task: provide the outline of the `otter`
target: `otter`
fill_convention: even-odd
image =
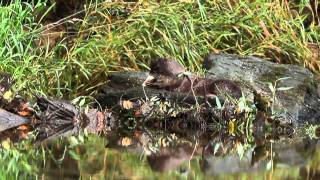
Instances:
[[[217,96],[225,94],[235,99],[239,99],[242,95],[241,90],[237,84],[232,81],[225,79],[220,79],[216,80],[204,78],[189,74],[186,73],[186,69],[180,64],[176,61],[170,59],[164,58],[160,58],[151,62],[149,75],[143,83],[143,86],[148,86],[154,88],[183,93],[193,93],[197,96],[204,96],[208,97]]]

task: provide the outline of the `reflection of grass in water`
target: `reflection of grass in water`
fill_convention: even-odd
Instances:
[[[300,177],[299,171],[299,167],[276,168],[273,172],[269,171],[255,172],[240,173],[232,174],[224,174],[211,177],[209,176],[205,176],[201,170],[199,163],[200,157],[195,157],[191,162],[191,169],[189,169],[187,174],[180,173],[180,169],[185,170],[187,165],[182,163],[182,167],[177,169],[162,173],[153,172],[150,168],[146,162],[139,160],[139,155],[135,154],[125,153],[120,153],[115,150],[111,150],[107,153],[110,160],[108,165],[109,165],[107,172],[107,177],[112,179],[125,178],[135,178],[139,179],[143,178],[160,179],[164,179],[168,178],[173,179],[182,179],[180,178],[197,179],[211,178],[218,179],[263,179],[270,178],[275,179],[292,178],[296,178]]]
[[[131,178],[135,178],[139,179],[143,178],[162,179],[180,179],[186,177],[190,179],[201,179],[206,178],[200,167],[201,156],[195,156],[191,161],[190,169],[188,169],[188,159],[175,170],[168,171],[163,173],[154,172],[151,168],[146,159],[140,159],[141,157],[139,153],[132,153],[124,151],[120,151],[115,149],[105,148],[106,140],[98,136],[90,135],[77,145],[67,143],[66,146],[68,147],[66,156],[72,155],[79,160],[75,162],[78,167],[81,177],[85,179],[90,178],[102,178],[107,177],[108,179]],[[8,172],[6,173],[1,173],[0,177],[8,179],[17,175],[30,174],[35,173],[38,168],[42,166],[43,161],[42,157],[49,157],[48,152],[41,153],[41,151],[35,149],[28,145],[24,146],[21,145],[21,149],[12,149],[7,151],[3,148],[1,154],[6,154],[0,158],[0,162],[2,163],[1,172]],[[258,179],[271,178],[276,179],[287,178],[297,178],[301,175],[300,172],[306,171],[305,167],[281,167],[276,164],[276,168],[272,171],[265,171],[248,173],[228,174],[219,175],[214,177],[216,179],[244,179],[251,178]],[[306,167],[310,167],[310,173],[317,171],[320,167],[320,152],[318,149]],[[63,167],[64,163],[62,163],[62,168],[66,173],[77,168],[73,166]],[[11,168],[9,168],[9,162],[13,160]],[[57,141],[56,145],[60,145],[62,141]],[[65,158],[66,162],[71,159]],[[60,153],[57,157],[61,157]],[[186,169],[188,173],[184,173]]]
[[[42,163],[42,158],[45,156],[45,152],[40,149],[36,148],[32,146],[30,141],[28,140],[23,142],[16,145],[9,144],[8,141],[2,141],[2,146],[0,149],[0,179],[14,179],[18,177],[31,178],[35,178],[38,170],[38,165]]]
[[[310,167],[309,171],[306,167],[306,170],[303,170],[306,172],[307,176],[313,175],[315,174],[319,174],[320,168],[320,151],[319,146],[318,144],[318,149],[316,149],[315,153],[311,160],[310,161]]]
[[[114,149],[105,148],[106,140],[103,138],[93,135],[91,135],[81,143],[77,145],[72,147],[68,152],[76,159],[78,159],[78,165],[81,177],[85,179],[90,178],[96,178],[101,179],[105,178],[110,179],[118,179],[135,178],[139,179],[143,178],[162,179],[164,178],[177,179],[181,178],[183,175],[179,171],[179,169],[164,173],[155,173],[150,167],[145,159],[141,159],[141,154],[137,153],[132,153],[124,151],[121,151]],[[201,176],[198,158],[194,158],[191,162],[191,169],[190,174],[193,177]],[[186,167],[187,161],[182,166],[182,168]]]
[[[269,171],[263,172],[251,172],[245,173],[227,174],[219,175],[214,177],[214,179],[223,180],[237,180],[242,179],[240,180],[253,179],[258,180],[273,179],[277,180],[286,179],[298,179],[300,178],[299,171],[299,167],[294,167],[292,168],[278,168],[273,171],[274,172]]]

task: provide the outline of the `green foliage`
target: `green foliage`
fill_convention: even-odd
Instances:
[[[0,179],[15,179],[19,177],[26,177],[24,178],[30,177],[35,177],[38,170],[37,166],[41,159],[43,154],[42,155],[43,151],[33,147],[32,146],[31,142],[32,138],[31,137],[28,141],[24,141],[16,145],[9,144],[11,143],[7,141],[2,141],[2,146],[0,149],[0,161],[1,165],[0,170]]]
[[[57,24],[49,24],[51,29],[62,26],[73,26],[76,31],[75,35],[69,35],[66,31],[61,39],[52,48],[48,45],[38,46],[37,40],[45,34],[51,34],[45,31],[48,26],[44,26],[37,22],[34,14],[40,11],[44,11],[44,3],[39,2],[34,6],[24,3],[17,2],[6,7],[1,7],[1,31],[0,42],[3,47],[0,53],[0,70],[13,73],[18,81],[16,86],[18,90],[26,87],[27,90],[42,92],[49,95],[73,97],[80,95],[91,95],[97,87],[105,83],[106,75],[112,71],[140,69],[145,69],[153,58],[161,56],[176,59],[193,71],[202,72],[201,64],[202,59],[208,52],[224,52],[242,55],[255,55],[283,63],[298,63],[316,71],[318,67],[308,47],[309,43],[319,44],[320,34],[319,28],[312,23],[307,30],[302,21],[306,18],[301,9],[309,6],[302,3],[296,7],[298,13],[294,13],[291,7],[279,1],[262,0],[249,3],[245,0],[234,2],[222,0],[208,2],[196,1],[189,3],[177,3],[165,1],[159,3],[142,1],[133,6],[127,3],[118,3],[94,2],[84,10],[85,15],[84,19],[71,18],[62,20]],[[67,43],[66,39],[72,39],[71,43]]]
[[[201,71],[201,60],[208,52],[224,52],[245,55],[254,55],[269,58],[279,62],[287,63],[310,64],[310,52],[307,47],[308,42],[317,42],[319,29],[311,26],[307,32],[303,25],[303,16],[292,17],[288,8],[278,1],[273,2],[265,1],[259,1],[252,3],[241,1],[231,6],[227,1],[217,1],[205,3],[196,0],[194,3],[145,3],[133,8],[128,16],[119,12],[124,12],[124,5],[105,4],[105,6],[98,6],[92,11],[88,10],[87,15],[81,27],[80,34],[86,32],[89,37],[79,39],[73,46],[67,57],[69,62],[73,62],[74,66],[71,71],[78,70],[75,74],[90,79],[102,78],[96,74],[107,73],[114,70],[123,70],[145,68],[151,60],[157,57],[168,57],[176,59],[193,71]],[[114,17],[114,11],[118,11],[118,16]],[[86,81],[85,87],[91,82]],[[77,85],[84,82],[76,82]]]
[[[34,47],[34,42],[39,36],[39,31],[37,31],[37,25],[35,22],[35,13],[39,10],[44,8],[44,2],[39,2],[32,6],[27,3],[23,3],[18,0],[13,3],[7,6],[0,6],[0,43],[1,47],[0,56],[0,71],[12,73],[17,81],[16,87],[18,90],[30,85],[33,86],[40,80],[35,78],[40,68],[40,64],[38,61],[38,56]]]

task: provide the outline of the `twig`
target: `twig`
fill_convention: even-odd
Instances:
[[[189,159],[189,170],[191,167],[191,161],[193,157],[196,150],[198,144],[198,140],[197,139],[192,153]]]
[[[189,74],[185,73],[184,74],[190,82],[191,84],[191,89],[193,96],[194,96],[197,108],[199,107],[199,104],[196,96],[193,88],[194,81],[191,79]]]
[[[149,99],[146,94],[145,88],[146,87],[142,85],[143,92],[145,96],[147,102],[148,100],[149,102]]]

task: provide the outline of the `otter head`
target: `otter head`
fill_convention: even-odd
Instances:
[[[157,88],[161,89],[172,90],[179,86],[180,85],[182,80],[179,75],[183,74],[185,72],[185,68],[176,61],[164,58],[159,58],[151,63],[150,66],[150,70],[149,75],[143,83],[142,85],[144,86],[148,86]]]

